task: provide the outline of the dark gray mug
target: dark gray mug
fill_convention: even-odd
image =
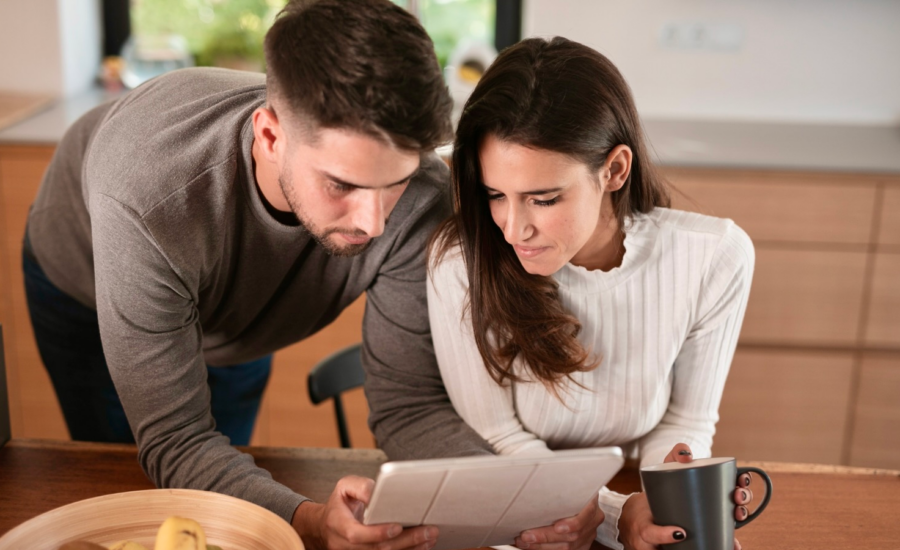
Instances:
[[[734,531],[752,521],[761,514],[768,504],[772,494],[772,481],[762,469],[750,467],[737,468],[735,458],[694,459],[691,463],[666,463],[641,468],[640,477],[656,524],[679,526],[685,530],[686,540],[662,547],[681,550],[733,550]],[[735,504],[733,498],[738,478],[746,472],[756,472],[766,483],[766,495],[755,511],[742,521],[735,521],[734,516]]]

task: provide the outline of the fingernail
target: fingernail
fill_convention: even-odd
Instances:
[[[389,528],[388,532],[388,536],[392,538],[397,536],[398,535],[402,532],[402,527],[398,525],[394,525]]]
[[[673,539],[676,540],[683,540],[685,537],[685,533],[681,531],[675,531],[673,534]]]
[[[527,543],[531,543],[536,542],[536,536],[530,533],[527,533],[522,536],[522,540]]]
[[[748,501],[749,497],[749,495],[747,491],[742,489],[741,491],[742,493],[742,499],[744,502]]]
[[[745,485],[748,486],[751,484],[752,478],[749,474],[745,474],[744,478],[745,480]]]
[[[554,530],[558,533],[567,533],[570,531],[570,527],[566,524],[560,524],[556,526],[555,525]]]
[[[523,542],[518,545],[518,547],[521,549],[527,549],[529,548],[529,544],[525,542]]]
[[[688,455],[692,455],[691,451],[686,450],[682,450],[677,454],[684,456]]]
[[[438,534],[438,530],[435,528],[427,528],[425,534],[426,540],[430,540],[429,541],[437,539]]]

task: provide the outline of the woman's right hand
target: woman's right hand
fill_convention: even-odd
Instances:
[[[654,524],[652,515],[646,495],[642,492],[631,496],[625,503],[619,521],[619,539],[623,544],[626,550],[656,550],[659,544],[674,544],[685,539],[685,532],[682,528],[675,526],[659,526]],[[665,458],[664,463],[672,462],[687,463],[692,461],[693,456],[690,448],[687,444],[679,443],[674,446],[672,450]]]
[[[648,501],[644,492],[633,494],[625,503],[618,523],[619,529],[619,539],[623,544],[626,550],[656,550],[661,544],[675,544],[685,539],[685,531],[678,526],[659,526],[654,524]]]

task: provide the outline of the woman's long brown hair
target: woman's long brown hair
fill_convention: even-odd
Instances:
[[[666,187],[650,163],[637,111],[628,86],[616,67],[605,57],[589,47],[557,36],[550,41],[538,38],[524,40],[502,52],[481,79],[466,104],[458,126],[452,160],[452,188],[455,214],[438,228],[430,244],[431,263],[438,263],[458,242],[466,267],[469,285],[466,309],[471,316],[475,340],[488,372],[498,384],[522,379],[513,372],[513,362],[520,357],[535,378],[555,392],[560,382],[575,372],[590,370],[597,365],[577,339],[582,324],[562,307],[556,282],[551,277],[528,274],[492,219],[479,161],[479,146],[488,134],[514,144],[566,154],[598,173],[612,149],[623,143],[631,148],[633,157],[630,175],[621,189],[611,193],[611,200],[620,228],[633,213],[647,213],[655,207],[670,205]]]

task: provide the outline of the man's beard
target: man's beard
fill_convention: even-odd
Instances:
[[[353,236],[367,236],[362,230],[345,230],[337,228],[330,229],[323,232],[310,221],[292,193],[293,189],[287,183],[290,179],[290,174],[285,167],[286,174],[279,174],[278,180],[283,193],[292,211],[304,229],[329,255],[339,257],[350,257],[358,255],[365,251],[374,242],[371,238],[363,244],[348,244],[344,246],[338,246],[329,238],[331,235],[340,233]]]

